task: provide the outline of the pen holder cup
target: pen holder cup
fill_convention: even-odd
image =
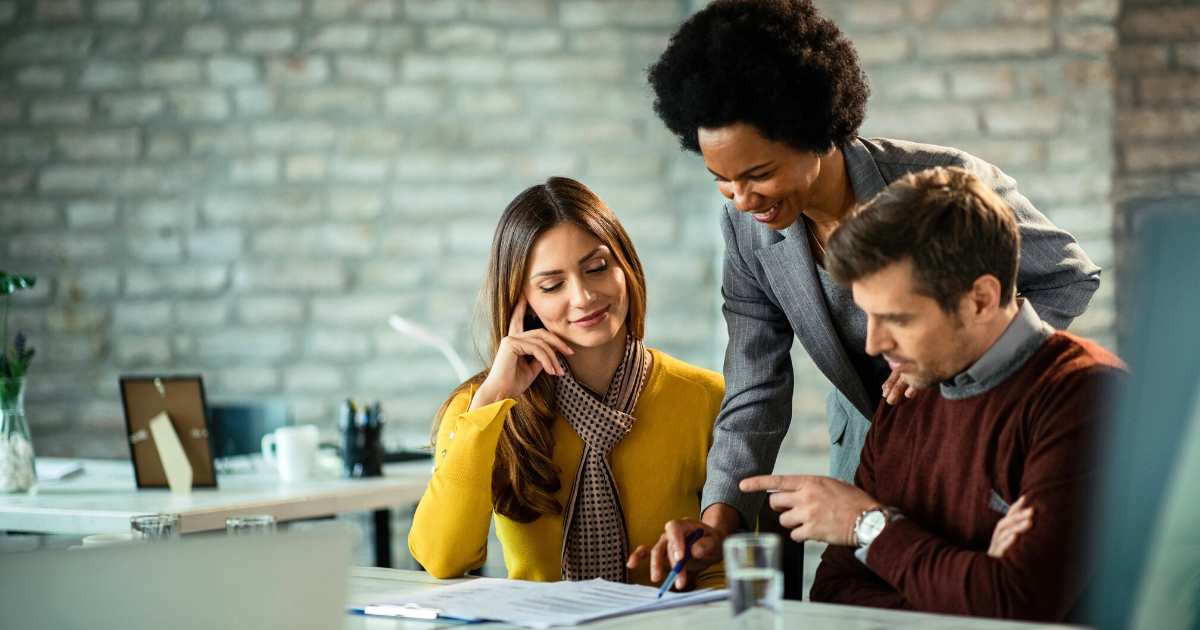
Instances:
[[[360,425],[356,423],[352,423],[343,428],[341,449],[343,460],[343,475],[348,478],[382,476],[383,459],[383,452],[381,438],[381,426]]]

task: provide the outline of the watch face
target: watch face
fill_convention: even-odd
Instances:
[[[864,515],[860,525],[857,534],[860,541],[872,541],[882,530],[886,524],[886,518],[883,512],[878,510],[873,510]]]

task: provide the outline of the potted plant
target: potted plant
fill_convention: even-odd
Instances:
[[[8,332],[8,312],[9,300],[13,292],[35,286],[36,278],[31,276],[14,276],[0,270],[0,296],[4,296],[2,335],[0,339],[0,493],[27,492],[34,488],[36,480],[31,436],[24,415],[25,374],[35,351],[27,347],[25,335],[17,331],[10,346]]]

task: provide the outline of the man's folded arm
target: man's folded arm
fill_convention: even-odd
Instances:
[[[810,599],[814,602],[867,606],[896,609],[912,609],[913,607],[894,587],[868,569],[854,556],[851,547],[829,546],[823,555],[816,572],[816,577],[810,591]]]

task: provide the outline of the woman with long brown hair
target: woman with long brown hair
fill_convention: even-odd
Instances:
[[[545,581],[603,578],[613,581],[650,584],[648,567],[627,568],[626,561],[633,549],[656,542],[666,522],[685,516],[698,517],[713,426],[724,391],[722,376],[684,363],[642,344],[646,309],[645,274],[630,239],[609,208],[587,187],[571,179],[556,177],[522,191],[503,212],[495,234],[480,304],[488,329],[490,366],[458,387],[444,403],[435,420],[435,473],[415,514],[408,545],[414,557],[435,577],[460,576],[486,560],[489,524],[494,516],[510,578]],[[723,583],[721,566],[700,575],[701,586]]]

